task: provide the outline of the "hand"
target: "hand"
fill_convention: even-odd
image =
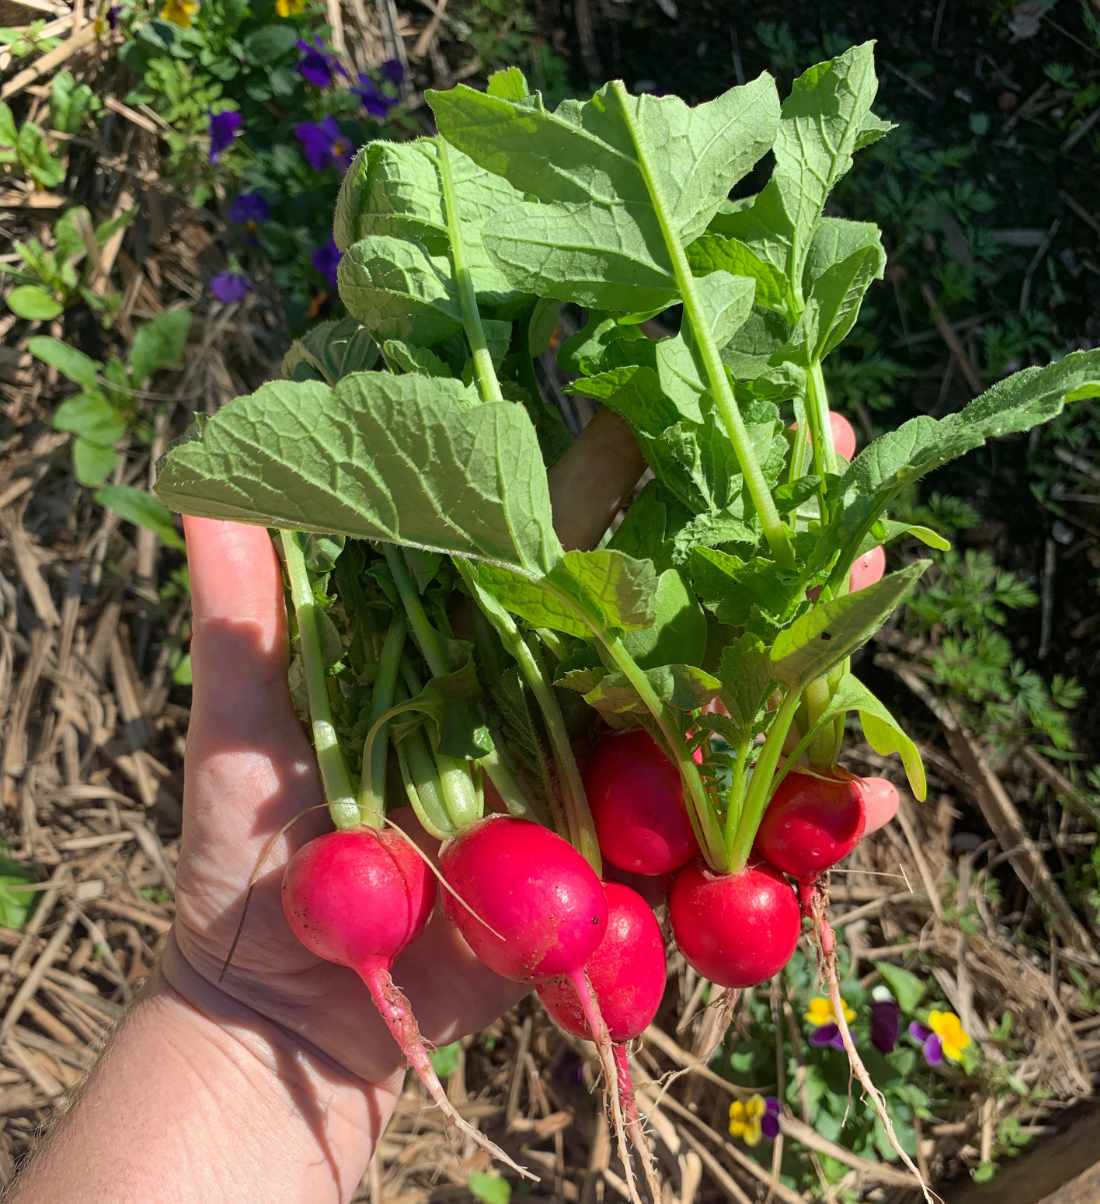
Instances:
[[[323,798],[312,751],[291,704],[287,682],[287,639],[280,566],[268,534],[262,528],[188,517],[185,522],[193,602],[192,658],[194,690],[185,761],[183,834],[177,880],[175,940],[184,959],[201,978],[317,1048],[353,1074],[371,1083],[385,1080],[403,1065],[400,1055],[355,973],[317,958],[296,941],[282,914],[280,889],[283,867],[293,851],[330,826],[324,809],[313,809]],[[516,1002],[526,990],[484,969],[438,909],[424,933],[395,962],[394,978],[407,994],[427,1040],[442,1044],[484,1027]],[[270,841],[270,848],[250,899],[246,920],[229,969],[218,979],[241,915],[249,880]],[[164,967],[170,983],[186,996],[186,967],[174,972],[171,950]]]

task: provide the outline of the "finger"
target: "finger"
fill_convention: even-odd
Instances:
[[[186,516],[184,523],[188,554],[193,612],[192,645],[193,711],[206,722],[256,726],[275,718],[281,720],[290,712],[287,672],[286,620],[278,558],[265,528]]]
[[[900,801],[899,792],[892,782],[882,777],[869,777],[861,779],[861,785],[866,817],[864,835],[868,835],[889,823],[896,815]]]

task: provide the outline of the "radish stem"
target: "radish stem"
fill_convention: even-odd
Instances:
[[[315,599],[298,533],[288,529],[281,529],[280,535],[292,603],[297,621],[300,649],[306,683],[311,732],[326,801],[334,826],[340,830],[359,827],[363,822],[333,721]]]
[[[362,821],[372,827],[380,827],[385,811],[385,784],[388,747],[388,726],[384,725],[378,733],[374,733],[374,725],[392,708],[407,629],[403,618],[396,616],[391,623],[384,640],[373,690],[370,713],[372,739],[368,738],[364,743],[358,806]]]

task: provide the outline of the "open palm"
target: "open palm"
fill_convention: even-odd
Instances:
[[[382,1081],[403,1064],[400,1055],[355,973],[316,958],[297,942],[284,919],[280,899],[282,868],[296,849],[329,826],[324,810],[315,808],[279,836],[284,826],[323,800],[312,751],[291,705],[287,683],[287,637],[279,563],[268,534],[261,528],[189,517],[185,521],[193,603],[192,660],[195,691],[185,761],[183,836],[177,880],[176,940],[183,955],[200,976],[217,983],[242,912],[248,884],[262,853],[273,840],[251,898],[243,933],[219,987],[229,995],[313,1044],[354,1074],[370,1082]],[[422,935],[398,958],[393,975],[409,996],[426,1039],[443,1043],[485,1026],[520,998],[524,989],[498,977],[479,964],[438,910]]]

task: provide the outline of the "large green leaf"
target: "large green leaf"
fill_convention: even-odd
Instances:
[[[732,188],[770,146],[779,114],[773,80],[763,76],[702,105],[689,107],[676,97],[630,96],[619,82],[608,84],[586,103],[566,102],[553,114],[528,100],[512,101],[462,87],[428,95],[442,135],[481,164],[538,200],[512,206],[500,214],[484,238],[488,248],[517,287],[601,309],[642,312],[672,304],[677,295],[669,239],[690,242],[701,234]]]
[[[553,532],[547,482],[534,429],[523,408],[508,403],[467,407],[465,386],[459,381],[370,372],[345,377],[333,389],[320,382],[274,382],[225,406],[190,439],[171,449],[162,463],[155,491],[169,507],[188,513],[393,542],[491,561],[531,574],[545,574],[561,557],[561,549]]]
[[[816,605],[777,636],[770,651],[771,670],[775,678],[792,688],[801,688],[827,673],[869,639],[910,592],[931,561],[918,561],[866,588]]]

